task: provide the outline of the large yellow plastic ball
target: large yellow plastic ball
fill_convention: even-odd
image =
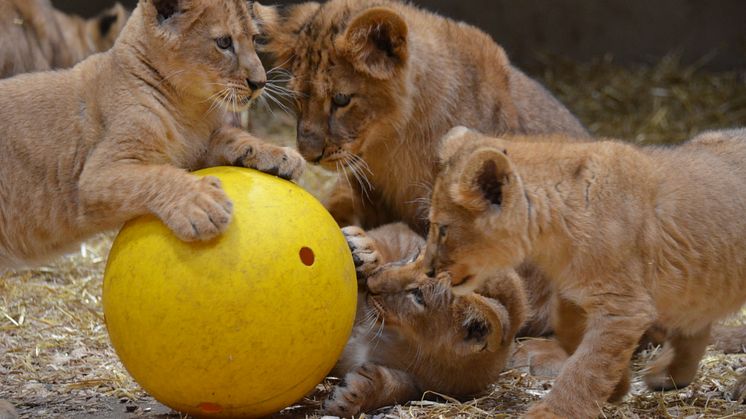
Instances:
[[[103,300],[106,323],[112,344],[129,373],[152,396],[173,409],[197,416],[234,417],[259,417],[275,412],[294,403],[313,389],[333,367],[345,345],[353,326],[357,294],[354,264],[344,237],[334,220],[317,200],[301,188],[289,182],[248,169],[220,167],[201,171],[196,174],[217,176],[234,204],[234,217],[226,232],[216,239],[205,243],[186,243],[179,240],[155,217],[147,216],[129,222],[120,232],[110,253],[104,279]]]

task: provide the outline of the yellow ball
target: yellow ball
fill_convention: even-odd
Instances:
[[[103,298],[105,318],[112,344],[129,373],[152,396],[173,409],[198,416],[233,417],[239,416],[258,417],[275,412],[294,403],[314,388],[332,368],[345,346],[353,325],[357,294],[354,264],[346,242],[336,223],[319,202],[301,188],[289,182],[248,169],[220,167],[196,173],[217,176],[234,204],[233,220],[224,234],[207,243],[186,243],[179,240],[154,216],[145,216],[127,223],[114,242],[105,272]]]

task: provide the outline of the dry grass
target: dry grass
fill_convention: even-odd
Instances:
[[[0,398],[10,399],[25,417],[165,417],[169,410],[154,403],[127,375],[109,345],[102,317],[101,300],[101,277],[111,236],[102,236],[87,243],[84,251],[59,260],[45,268],[0,275]],[[703,129],[746,125],[746,73],[706,73],[694,67],[682,67],[672,56],[654,67],[628,70],[617,67],[609,58],[581,66],[555,58],[547,58],[547,70],[540,77],[587,125],[595,134],[618,137],[641,143],[667,143],[680,141]],[[663,394],[646,392],[639,381],[635,382],[633,393],[620,405],[606,407],[604,415],[610,418],[689,417],[746,417],[746,407],[726,400],[725,391],[735,381],[736,373],[746,369],[746,355],[727,355],[711,351],[707,355],[697,381],[685,390]],[[530,402],[539,398],[551,388],[551,382],[530,376],[520,370],[508,371],[490,393],[467,403],[449,402],[445,399],[414,403],[377,412],[376,417],[432,418],[449,417],[513,417],[524,411]],[[253,123],[257,132],[285,144],[291,144],[294,137],[293,118],[279,114],[273,117],[264,112],[256,112]],[[297,407],[281,412],[280,417],[312,416],[332,381],[319,385],[319,391]],[[335,177],[317,170],[310,170],[301,183],[319,196],[328,189]],[[638,368],[652,354],[649,350],[636,358]]]

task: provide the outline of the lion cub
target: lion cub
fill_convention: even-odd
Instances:
[[[217,236],[231,221],[232,205],[215,177],[198,178],[187,171],[215,165],[237,165],[257,168],[289,179],[299,176],[304,160],[294,151],[269,145],[236,128],[225,126],[227,111],[242,111],[261,93],[267,77],[253,46],[257,29],[249,3],[230,0],[141,0],[112,50],[94,55],[70,70],[28,74],[0,81],[0,228],[0,269],[35,262],[63,250],[92,234],[113,227],[141,214],[154,213],[182,240],[206,240]]]
[[[497,380],[505,365],[516,333],[526,316],[527,304],[518,275],[494,277],[486,281],[474,292],[461,296],[452,295],[446,274],[436,279],[426,277],[424,272],[410,272],[413,276],[396,279],[411,285],[390,293],[360,292],[355,330],[333,374],[344,378],[324,403],[324,409],[329,414],[348,417],[385,406],[421,399],[427,391],[459,397],[467,397],[480,393]],[[388,247],[416,256],[422,242],[395,242],[400,229],[407,229],[402,225],[390,225],[367,233],[356,227],[344,229],[358,264],[385,242]],[[389,261],[385,256],[378,265],[366,264],[370,273],[388,269],[383,264]],[[400,260],[398,255],[391,260]]]
[[[492,138],[458,127],[444,137],[440,163],[442,168],[434,189],[430,216],[431,226],[423,262],[433,270],[450,273],[458,294],[479,286],[493,269],[512,267],[529,260],[548,275],[559,297],[555,329],[565,349],[571,354],[548,396],[530,410],[527,417],[597,417],[605,400],[619,398],[627,392],[629,360],[641,336],[654,321],[668,331],[663,358],[654,363],[644,380],[651,389],[681,388],[691,383],[706,347],[712,323],[740,309],[746,297],[746,130],[709,132],[676,147],[639,147],[614,141],[576,144],[546,139],[545,143]]]
[[[263,29],[269,37],[265,48],[276,64],[292,72],[289,89],[297,93],[298,123],[297,139],[300,152],[308,161],[328,169],[347,171],[350,182],[343,176],[328,201],[328,208],[341,226],[358,225],[367,229],[402,220],[423,235],[427,210],[423,204],[435,177],[438,140],[455,125],[468,125],[493,134],[514,133],[532,134],[561,132],[577,137],[587,136],[586,131],[573,115],[543,87],[511,64],[505,52],[490,36],[473,26],[432,13],[404,1],[380,0],[332,0],[321,3],[307,2],[278,9],[259,8]]]
[[[0,79],[22,73],[71,67],[93,53],[104,51],[110,48],[126,23],[129,13],[119,3],[91,19],[85,19],[56,10],[49,0],[8,0],[0,2]]]

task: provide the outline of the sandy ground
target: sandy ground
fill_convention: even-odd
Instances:
[[[103,320],[101,304],[101,278],[112,233],[89,241],[76,253],[58,260],[43,268],[0,275],[0,399],[12,400],[24,418],[79,418],[182,417],[152,400],[131,380],[110,347]],[[547,69],[538,75],[580,118],[596,134],[621,138],[640,143],[666,143],[680,141],[703,129],[746,124],[746,73],[705,73],[694,67],[682,68],[673,57],[651,68],[620,69],[607,59],[580,66],[556,58],[547,58]],[[694,384],[681,391],[665,393],[646,392],[637,378],[632,393],[621,404],[607,407],[604,412],[605,417],[631,418],[666,417],[746,417],[746,406],[727,400],[726,392],[738,373],[746,370],[746,358],[743,354],[727,355],[710,350],[702,363],[702,370]],[[528,403],[539,398],[551,388],[551,381],[533,377],[519,370],[506,371],[503,378],[488,395],[467,403],[457,403],[438,400],[393,407],[374,413],[375,417],[433,418],[438,417],[491,417],[514,416],[525,410]],[[283,144],[292,144],[294,139],[294,119],[275,110],[273,114],[260,110],[252,115],[252,125],[257,133]],[[279,413],[281,417],[317,416],[319,403],[333,381],[320,384],[317,392],[294,407]],[[323,196],[335,176],[312,168],[300,183],[318,196]],[[637,370],[651,355],[651,350],[636,357]]]

